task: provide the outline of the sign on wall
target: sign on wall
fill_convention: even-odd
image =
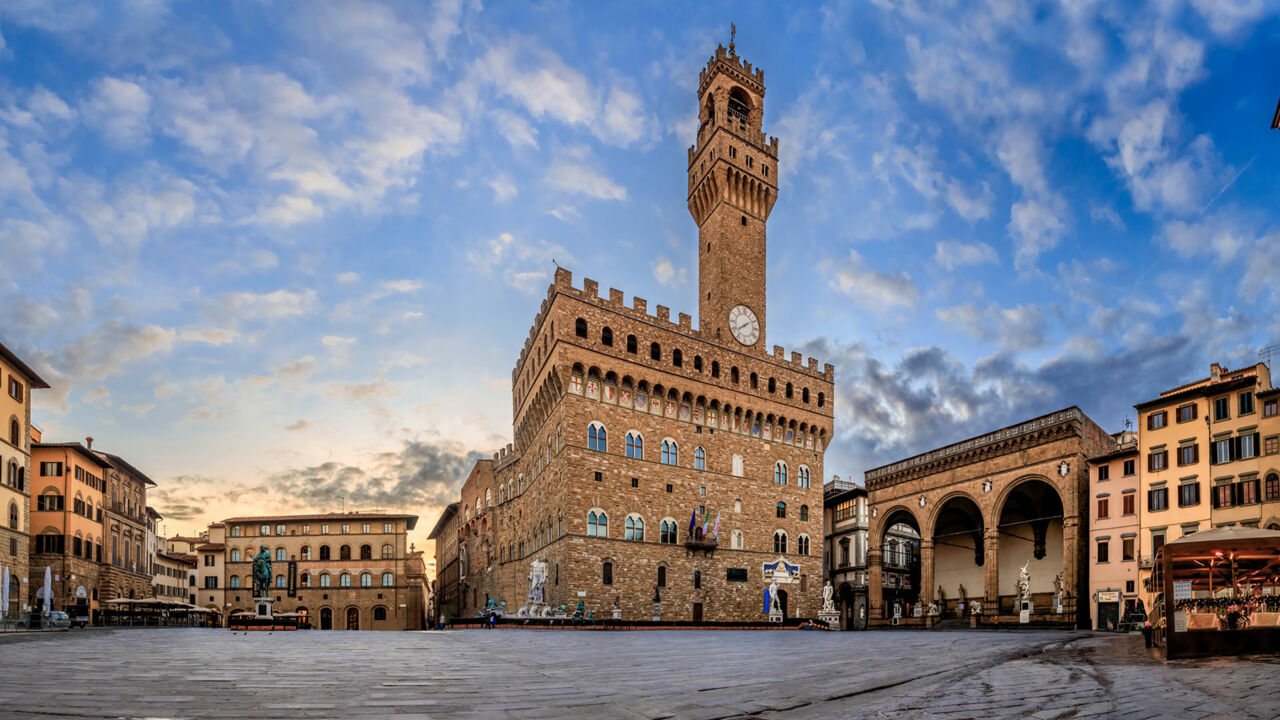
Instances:
[[[289,561],[287,568],[287,593],[288,597],[296,597],[297,593],[297,565],[296,561]]]

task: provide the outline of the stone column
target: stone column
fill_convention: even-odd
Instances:
[[[868,547],[867,558],[868,584],[868,625],[883,619],[882,565],[882,551],[877,547]]]
[[[1063,601],[1064,607],[1076,602],[1076,619],[1080,622],[1082,610],[1087,612],[1087,608],[1082,606],[1082,598],[1088,598],[1088,588],[1079,588],[1077,580],[1082,556],[1079,534],[1079,517],[1075,515],[1066,515],[1063,520]],[[1087,627],[1087,614],[1083,622]]]
[[[934,598],[934,543],[932,539],[922,539],[920,547],[921,564],[919,596],[919,602],[927,611],[927,606]]]
[[[1000,594],[999,581],[999,531],[997,527],[991,527],[986,529],[984,536],[984,590],[983,615],[998,615],[1000,611],[999,598]]]

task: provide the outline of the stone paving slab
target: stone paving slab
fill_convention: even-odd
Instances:
[[[848,718],[1038,718],[1226,718],[1280,720],[1280,662],[1274,657],[1164,663],[1144,649],[1139,637],[1058,632],[928,631],[846,633],[785,631],[536,632],[516,630],[477,630],[415,633],[315,632],[235,634],[225,630],[175,628],[159,630],[93,629],[0,642],[0,717],[26,720],[38,718],[161,718],[177,720],[236,718],[689,718],[694,720]]]

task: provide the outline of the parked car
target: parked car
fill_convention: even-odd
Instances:
[[[38,611],[33,611],[18,620],[16,624],[18,628],[27,629],[70,629],[70,618],[65,612],[53,611],[45,615]]]
[[[67,613],[60,611],[52,611],[45,619],[44,627],[47,629],[51,628],[56,629],[69,629],[71,621]]]
[[[82,628],[87,626],[90,621],[88,605],[68,605],[65,609],[66,614],[69,616],[71,628]]]

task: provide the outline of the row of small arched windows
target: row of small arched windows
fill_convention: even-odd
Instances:
[[[232,575],[229,580],[231,588],[236,589],[243,587],[252,589],[253,583],[252,575],[245,575],[242,586],[240,576]],[[358,576],[359,587],[373,587],[374,573],[364,572]],[[318,586],[323,588],[332,587],[331,573],[323,572],[318,575]],[[344,572],[338,575],[338,587],[352,587],[352,574]],[[394,572],[383,572],[381,576],[381,587],[394,587]],[[279,588],[288,587],[285,575],[277,574],[274,579],[274,587]],[[299,575],[299,583],[304,587],[311,587],[311,574],[304,572]]]
[[[575,333],[578,338],[587,339],[589,334],[588,322],[583,318],[577,318],[575,322]],[[614,334],[610,327],[604,326],[601,331],[600,341],[603,346],[614,347]],[[651,342],[649,349],[649,356],[651,360],[662,362],[663,354],[660,342]],[[628,335],[626,339],[626,352],[630,354],[638,354],[638,342],[635,335]],[[673,367],[683,367],[683,355],[681,349],[671,349],[670,357]],[[695,355],[692,363],[694,371],[703,372],[704,366],[702,356]],[[712,360],[710,370],[711,377],[718,378],[722,375],[718,361]],[[740,383],[739,370],[736,366],[730,369],[730,381],[735,384]],[[787,382],[784,388],[785,397],[789,399],[794,398],[795,390],[791,382]],[[759,389],[759,376],[753,372],[748,378],[751,389]],[[767,383],[768,393],[777,393],[777,383],[775,378],[769,377]],[[806,404],[810,403],[810,393],[808,388],[801,388],[800,395],[802,402]],[[817,407],[825,407],[825,394],[820,392],[817,395]]]

